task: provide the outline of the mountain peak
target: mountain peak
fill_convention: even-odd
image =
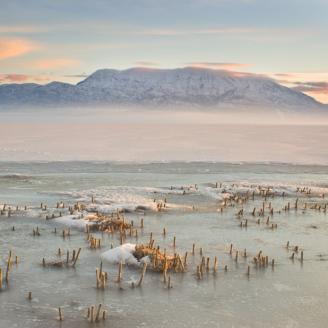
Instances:
[[[242,74],[221,70],[215,70],[197,67],[188,67],[172,69],[164,69],[136,67],[124,70],[108,69],[99,69],[82,81],[75,85],[57,82],[53,82],[43,86],[22,84],[19,88],[12,85],[0,85],[0,106],[31,105],[55,105],[59,106],[68,105],[111,105],[115,104],[128,105],[149,105],[153,106],[164,105],[183,105],[210,106],[215,109],[226,106],[261,107],[272,107],[302,109],[323,108],[324,106],[307,95],[280,85],[269,78],[248,74]]]

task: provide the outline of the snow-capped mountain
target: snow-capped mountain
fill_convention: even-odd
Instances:
[[[46,85],[31,84],[10,84],[0,85],[0,107],[9,106],[43,106],[108,105],[151,105],[155,106],[176,105],[188,105],[217,107],[228,106],[248,106],[295,108],[306,109],[325,108],[325,105],[302,93],[283,86],[270,79],[256,76],[242,75],[230,72],[188,67],[179,69],[156,69],[134,68],[125,70],[103,69],[97,71],[76,85],[57,82],[53,82]]]

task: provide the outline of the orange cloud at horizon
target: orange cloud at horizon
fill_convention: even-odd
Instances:
[[[220,70],[227,70],[232,71],[243,68],[249,67],[249,65],[247,64],[241,63],[221,62],[190,62],[192,63],[187,63],[188,66],[200,68],[204,68]]]
[[[328,72],[287,72],[283,73],[268,74],[273,78],[279,83],[288,87],[293,88],[316,99],[318,101],[323,103],[328,104]]]
[[[138,61],[134,63],[136,64],[135,65],[143,67],[145,66],[146,67],[150,66],[152,67],[161,65],[159,63],[150,61]]]
[[[33,62],[32,65],[39,69],[47,70],[51,69],[68,68],[70,67],[79,65],[80,61],[69,58],[50,58],[48,59],[44,59],[38,60]]]
[[[45,83],[50,81],[51,79],[48,77],[40,75],[17,74],[14,73],[10,74],[0,74],[0,83],[19,83],[36,82],[40,82]]]
[[[0,60],[2,60],[22,55],[32,51],[38,48],[38,46],[34,43],[30,41],[24,39],[14,38],[0,38]]]
[[[326,90],[316,91],[304,91],[302,92],[312,97],[318,101],[325,104],[328,104],[328,88],[324,89]]]

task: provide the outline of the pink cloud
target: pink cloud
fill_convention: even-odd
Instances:
[[[159,63],[155,62],[147,61],[138,61],[134,63],[136,64],[134,65],[145,67],[151,66],[151,67],[155,66],[159,66]]]
[[[319,101],[324,103],[328,103],[328,72],[324,71],[316,72],[294,72],[276,73],[272,73],[269,75],[279,83],[293,89],[304,93],[314,98]]]
[[[38,48],[38,46],[34,43],[28,40],[16,38],[0,38],[0,60],[3,60],[9,58],[18,56],[23,55],[34,50]]]
[[[29,77],[28,75],[20,74],[5,74],[7,75],[1,74],[0,77],[0,81],[5,82],[10,82],[15,83],[24,82],[28,81]]]
[[[187,65],[193,67],[204,68],[220,70],[224,70],[233,71],[235,70],[244,68],[249,67],[249,65],[240,63],[222,62],[194,62],[190,63],[187,63]]]
[[[67,58],[51,58],[47,59],[43,59],[35,61],[31,64],[35,67],[39,69],[46,70],[57,69],[62,68],[66,68],[78,66],[80,62],[78,60]]]
[[[36,82],[49,82],[50,80],[48,77],[39,75],[34,75],[18,74],[14,73],[12,74],[0,74],[0,83],[17,83]]]
[[[281,78],[279,77],[288,78],[292,78],[296,76],[290,73],[276,73],[273,75],[277,77]]]
[[[328,82],[324,81],[318,82],[311,81],[303,82],[297,82],[297,81],[292,83],[295,85],[294,89],[299,91],[304,92],[319,94],[327,94],[328,96]]]

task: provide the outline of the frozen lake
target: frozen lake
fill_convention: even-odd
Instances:
[[[19,257],[19,263],[12,266],[8,289],[5,283],[0,294],[0,327],[90,327],[85,311],[89,306],[101,303],[108,312],[107,319],[96,324],[102,327],[279,327],[326,327],[326,296],[328,292],[327,271],[328,267],[327,216],[324,209],[328,193],[328,166],[273,164],[171,163],[147,164],[91,162],[4,163],[0,164],[0,203],[12,207],[11,217],[6,211],[0,216],[1,266],[4,273],[9,250]],[[126,243],[148,243],[151,232],[157,244],[169,254],[177,252],[183,255],[188,250],[186,273],[170,273],[173,288],[167,289],[161,274],[147,270],[143,284],[140,288],[131,288],[131,282],[139,278],[140,268],[124,266],[122,284],[115,283],[119,265],[103,262],[103,268],[108,274],[108,285],[104,291],[96,288],[95,270],[100,264],[100,255],[112,246],[120,246],[119,235],[96,232],[92,234],[101,240],[101,249],[90,249],[84,231],[71,227],[71,236],[63,239],[60,232],[73,224],[68,219],[64,224],[55,219],[46,220],[45,215],[58,214],[56,203],[62,201],[73,206],[77,201],[86,205],[90,212],[94,209],[108,214],[117,208],[129,211],[124,214],[126,220],[133,220],[139,231],[138,238],[127,236]],[[82,247],[80,258],[75,268],[42,268],[42,259],[55,260],[58,248],[71,251]],[[210,258],[210,269],[200,281],[196,275],[196,267],[201,261],[200,246],[204,256]],[[260,251],[269,258],[269,265],[261,268],[256,266],[253,259]],[[252,195],[253,190],[255,195],[242,204],[234,200],[225,207],[224,197]],[[153,205],[166,199],[167,208],[159,213]],[[270,192],[266,200],[259,193],[259,185]],[[212,268],[214,256],[218,257],[218,269],[215,275]],[[65,318],[62,322],[57,320],[59,305]],[[265,201],[265,216],[259,216],[258,211]],[[293,260],[289,259],[295,246],[300,247]],[[33,236],[32,232],[37,226],[41,236]],[[27,300],[28,291],[32,291],[33,301]],[[48,206],[43,212],[40,208],[41,201]],[[300,251],[304,251],[304,262],[300,261]],[[195,255],[191,254],[193,242],[196,246]],[[243,218],[235,215],[243,208]],[[141,218],[144,218],[144,228],[140,229]],[[162,233],[164,226],[168,232],[165,238]],[[241,256],[246,247],[248,257]],[[229,254],[230,244],[233,244],[233,253]],[[298,210],[293,208],[298,197]],[[290,249],[286,249],[286,242],[290,241]],[[283,210],[290,202],[290,210]],[[176,249],[172,247],[176,235]],[[250,275],[245,274],[250,265]],[[276,265],[270,266],[273,258]],[[255,217],[251,214],[255,206]],[[240,252],[236,262],[236,251]],[[223,206],[223,213],[217,210]],[[278,224],[273,230],[271,224]],[[274,214],[270,215],[270,205]],[[271,221],[267,225],[267,215]],[[52,233],[56,227],[58,234]],[[91,196],[95,201],[91,205]]]

